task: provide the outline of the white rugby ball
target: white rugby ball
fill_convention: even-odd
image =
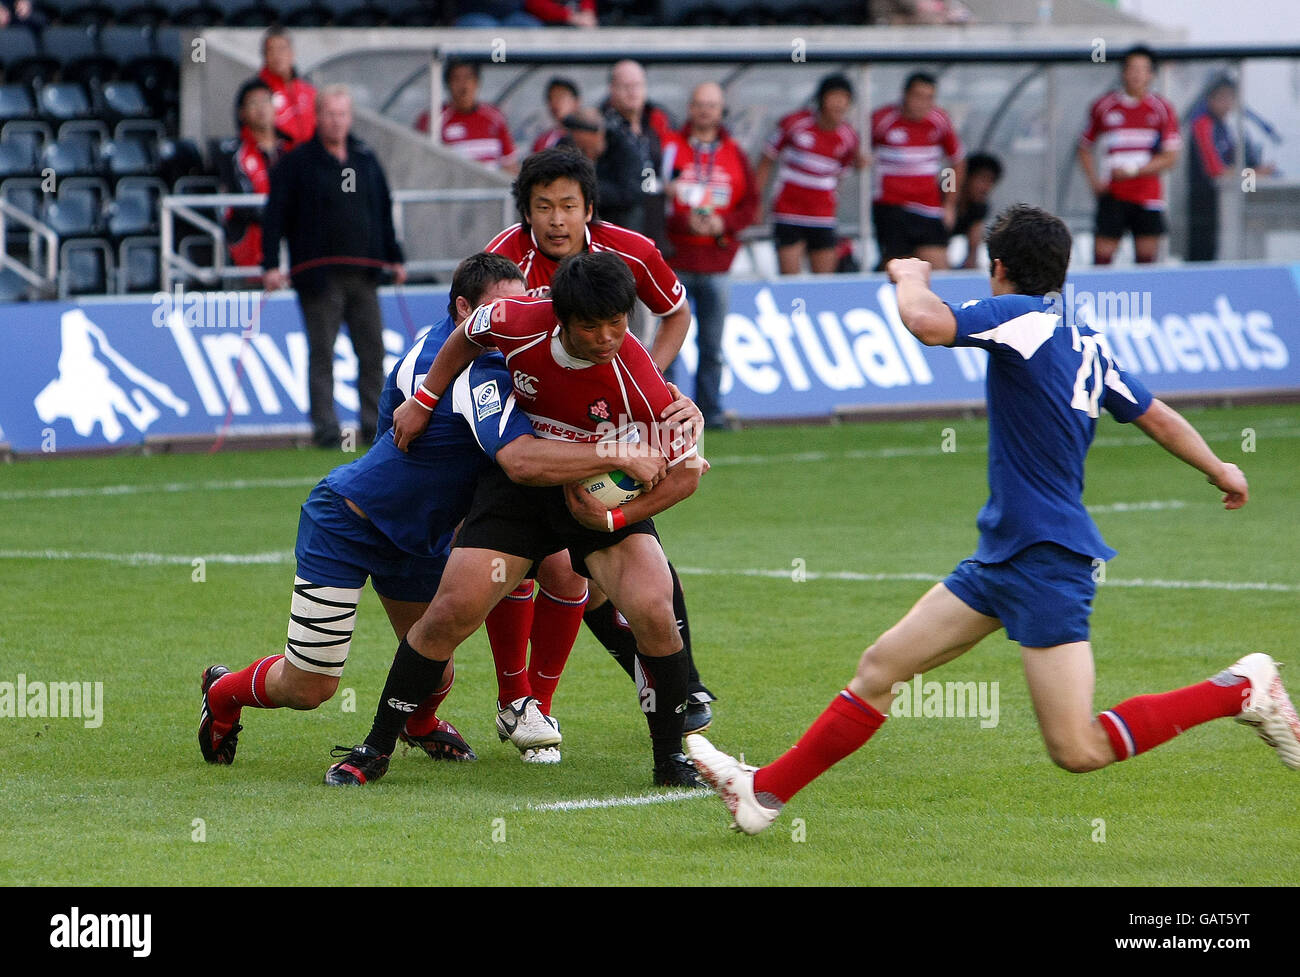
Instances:
[[[584,491],[608,509],[614,509],[634,499],[642,493],[641,484],[622,470],[613,470],[605,474],[591,477],[582,482]]]

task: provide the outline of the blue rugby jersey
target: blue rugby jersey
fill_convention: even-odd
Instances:
[[[396,447],[391,429],[393,411],[411,394],[432,363],[454,325],[449,316],[422,336],[391,371],[381,395],[379,429],[382,433],[364,457],[331,471],[324,481],[333,491],[357,504],[383,534],[402,550],[418,556],[436,556],[444,551],[458,522],[467,514],[479,475],[492,463],[499,448],[521,436],[533,437],[531,421],[517,406],[504,358],[497,354],[480,356],[457,377],[433,412],[427,430],[403,453]]]
[[[1143,384],[1118,366],[1104,336],[1085,324],[1065,324],[1048,297],[1005,294],[952,307],[958,325],[954,346],[980,347],[990,352],[986,382],[989,424],[988,499],[977,517],[981,540],[973,559],[986,563],[1003,562],[1033,543],[1053,542],[1085,556],[1107,560],[1115,556],[1083,505],[1084,464],[1102,406],[1122,424],[1133,421],[1147,411],[1153,397]]]

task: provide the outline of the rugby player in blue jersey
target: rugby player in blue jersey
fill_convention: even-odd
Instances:
[[[897,690],[914,677],[953,660],[999,629],[1022,646],[1022,661],[1043,738],[1053,762],[1068,771],[1085,773],[1137,755],[1200,723],[1228,716],[1255,727],[1288,767],[1300,770],[1300,722],[1269,655],[1249,654],[1206,681],[1162,694],[1137,696],[1094,716],[1094,665],[1088,633],[1096,565],[1114,556],[1083,505],[1084,461],[1103,407],[1118,421],[1134,425],[1221,490],[1225,509],[1238,509],[1248,501],[1248,483],[1237,466],[1219,459],[1192,425],[1117,364],[1103,335],[1061,316],[1059,303],[1070,255],[1071,237],[1063,222],[1043,210],[1018,204],[1000,215],[988,237],[992,297],[952,307],[929,289],[930,265],[917,259],[894,259],[886,269],[897,287],[898,311],[905,326],[926,346],[968,346],[988,350],[989,497],[976,522],[981,535],[977,550],[863,653],[854,677],[792,749],[762,769],[740,763],[698,735],[687,737],[687,750],[700,772],[720,793],[738,830],[754,835],[769,825],[795,793],[865,743],[884,722]]]
[[[203,671],[199,743],[204,760],[220,765],[234,762],[242,707],[313,709],[333,696],[347,658],[362,588],[369,577],[399,639],[421,617],[437,590],[455,528],[468,511],[480,475],[496,463],[513,480],[525,485],[559,485],[606,472],[611,461],[598,445],[536,439],[529,418],[516,406],[510,377],[501,354],[485,354],[460,373],[432,415],[428,429],[403,452],[395,447],[391,430],[392,410],[410,395],[452,330],[481,304],[525,293],[524,279],[517,266],[504,257],[483,253],[464,260],[453,275],[448,316],[429,330],[394,368],[381,399],[380,436],[364,457],[330,472],[313,490],[302,508],[295,552],[297,563],[285,652],[260,658],[236,673],[218,664]],[[436,758],[473,759],[472,751],[451,725],[433,716],[452,681],[450,667],[435,699],[412,705],[403,738]],[[651,486],[665,474],[667,464],[657,451],[620,455],[621,468]]]

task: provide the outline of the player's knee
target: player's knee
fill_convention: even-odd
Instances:
[[[866,649],[861,656],[856,673],[856,684],[872,697],[889,693],[897,682],[906,680],[912,677],[897,675],[897,669],[888,660],[878,641]]]
[[[458,643],[477,630],[486,618],[487,610],[472,595],[444,594],[440,592],[421,621],[420,633],[426,637],[445,637]]]
[[[339,678],[306,672],[299,669],[292,669],[286,677],[288,680],[280,691],[282,700],[279,705],[298,710],[312,710],[332,698],[339,684]]]
[[[682,642],[671,598],[642,598],[631,607],[619,607],[631,627],[642,652],[652,656],[669,655],[681,650]]]
[[[1054,763],[1062,769],[1072,773],[1087,773],[1107,765],[1111,760],[1101,756],[1086,744],[1079,743],[1059,744],[1048,743],[1047,746],[1049,755]]]

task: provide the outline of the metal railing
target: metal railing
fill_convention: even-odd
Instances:
[[[261,266],[238,266],[228,264],[225,229],[220,220],[206,216],[199,211],[220,211],[230,207],[251,208],[263,206],[267,195],[246,193],[224,193],[220,194],[176,194],[162,196],[160,203],[160,282],[163,291],[169,291],[179,277],[193,279],[210,286],[220,286],[224,281],[262,277]],[[469,189],[396,190],[391,194],[394,228],[399,241],[404,241],[408,209],[415,205],[470,203],[495,203],[501,206],[504,227],[513,222],[513,202],[508,188]],[[202,266],[179,252],[176,238],[176,223],[178,218],[189,222],[211,241],[213,262]],[[405,262],[408,275],[438,274],[453,271],[465,255],[419,258]],[[281,266],[285,261],[282,247]]]
[[[52,228],[6,201],[0,199],[0,267],[10,269],[38,290],[42,298],[54,295],[57,289],[59,250],[58,236]],[[10,228],[8,222],[12,220],[25,227],[30,233],[38,236],[44,243],[44,257],[45,275],[9,255],[8,248]],[[32,247],[28,250],[35,265],[37,248]]]

